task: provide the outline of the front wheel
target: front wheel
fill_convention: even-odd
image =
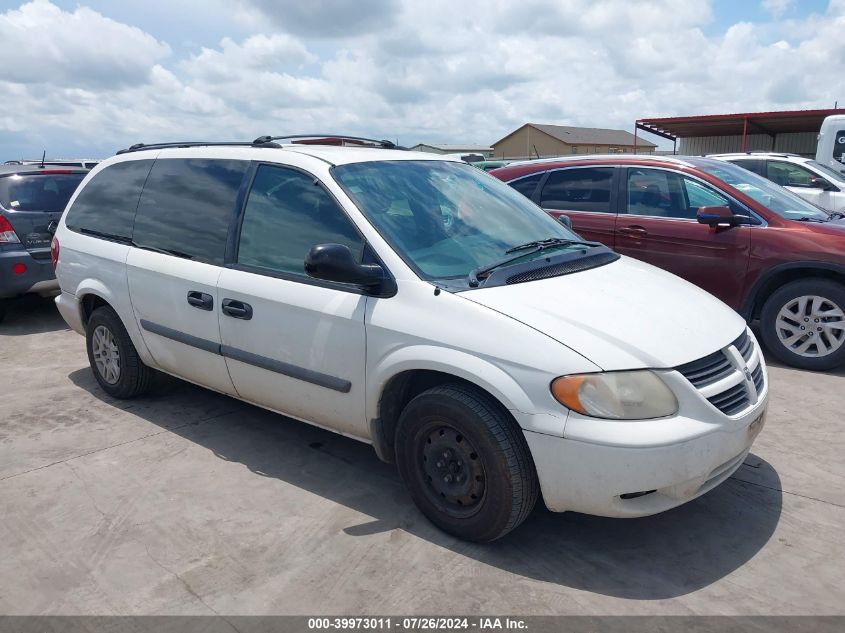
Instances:
[[[405,408],[400,416],[396,439],[396,453],[398,469],[416,504],[431,522],[447,532],[464,539],[481,542],[492,541],[506,534],[525,520],[535,505],[539,490],[534,464],[521,431],[511,416],[492,397],[477,389],[457,383],[432,388],[415,397]]]
[[[766,300],[761,315],[761,335],[769,350],[784,363],[800,368],[820,371],[832,369],[845,363],[845,286],[827,279],[809,279],[791,282],[778,289]]]

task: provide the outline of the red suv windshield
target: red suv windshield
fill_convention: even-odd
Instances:
[[[785,219],[798,220],[807,219],[823,221],[829,219],[829,214],[821,208],[814,205],[786,189],[748,170],[730,163],[711,159],[702,159],[688,158],[687,161],[702,170],[718,178]]]

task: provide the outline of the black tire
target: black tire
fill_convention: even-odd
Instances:
[[[781,310],[794,300],[804,296],[821,297],[841,310],[845,310],[845,286],[834,281],[824,279],[812,278],[788,283],[778,289],[766,300],[761,313],[761,335],[769,351],[785,364],[804,369],[819,371],[830,370],[845,363],[845,345],[825,355],[817,356],[803,356],[789,348],[778,336],[779,331],[786,331],[778,327],[778,316]],[[832,340],[824,327],[823,318],[821,323],[816,322],[812,315],[798,315],[796,321],[797,327],[808,327],[813,336],[824,336],[822,342],[829,346]],[[811,344],[809,352],[820,350]],[[801,343],[809,339],[801,339]]]
[[[86,326],[86,345],[90,365],[96,379],[105,392],[116,398],[129,399],[141,395],[149,390],[154,371],[141,361],[136,349],[119,317],[111,307],[104,306],[94,310]],[[95,362],[94,343],[95,333],[100,327],[109,332],[116,347],[119,361],[119,370],[117,379],[113,380],[114,376],[105,377]]]
[[[398,469],[416,504],[429,520],[444,531],[466,540],[486,542],[500,538],[522,523],[532,511],[540,491],[532,457],[521,431],[514,420],[500,404],[482,390],[459,384],[449,384],[432,388],[413,398],[400,415],[395,444]]]
[[[5,319],[7,312],[7,300],[5,299],[0,299],[0,322],[1,322]]]

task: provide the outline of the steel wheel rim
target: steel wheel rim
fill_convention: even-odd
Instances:
[[[92,337],[92,352],[94,363],[101,378],[108,384],[115,384],[119,381],[121,371],[119,349],[112,334],[108,328],[102,325],[98,325],[94,330]]]
[[[845,312],[833,301],[825,297],[814,295],[804,295],[791,300],[782,307],[776,318],[775,327],[778,339],[791,352],[803,357],[816,358],[827,356],[839,350],[845,342]]]
[[[477,513],[480,509],[485,497],[487,485],[486,476],[480,455],[470,441],[457,430],[442,421],[427,427],[419,436],[419,457],[425,491],[431,500],[442,510],[451,516],[459,518],[466,518]]]

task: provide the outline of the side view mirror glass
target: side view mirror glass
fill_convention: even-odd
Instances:
[[[376,264],[361,264],[356,261],[350,249],[344,245],[333,243],[316,245],[311,248],[304,261],[305,272],[310,276],[322,280],[354,284],[372,288],[380,286],[385,278],[384,268]]]
[[[699,223],[706,224],[713,227],[722,226],[734,226],[752,224],[752,219],[746,215],[734,214],[728,206],[705,206],[699,208],[697,212],[696,217]]]

